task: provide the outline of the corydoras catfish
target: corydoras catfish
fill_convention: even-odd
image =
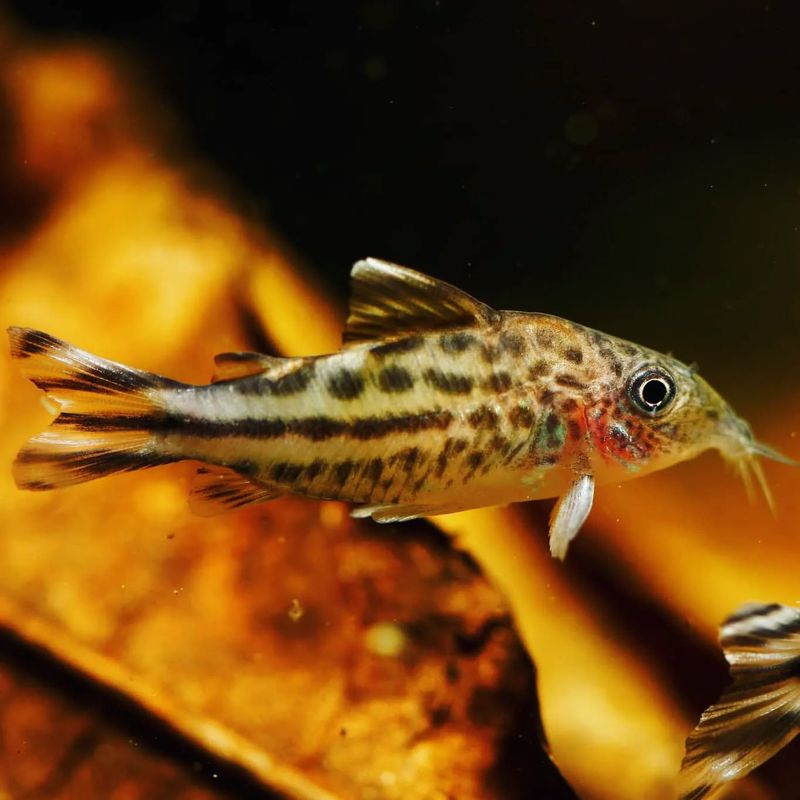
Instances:
[[[280,358],[251,353],[220,354],[212,384],[188,385],[99,358],[44,333],[24,328],[10,328],[11,353],[27,376],[60,406],[49,430],[27,442],[16,459],[13,473],[20,488],[42,490],[66,486],[114,473],[188,459],[204,462],[192,492],[193,506],[202,512],[212,506],[233,508],[292,494],[357,503],[354,515],[387,522],[532,499],[558,497],[550,525],[550,551],[561,559],[592,508],[595,485],[634,478],[716,448],[747,476],[750,468],[767,490],[756,455],[794,463],[754,440],[749,427],[696,372],[676,359],[548,314],[496,311],[453,286],[406,268],[371,258],[356,263],[352,271],[352,298],[341,351],[307,358]]]

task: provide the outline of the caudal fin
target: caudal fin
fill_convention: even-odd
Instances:
[[[182,384],[100,358],[40,331],[14,327],[8,329],[11,354],[27,377],[57,403],[60,412],[47,431],[29,440],[19,453],[13,465],[13,476],[21,489],[43,490],[72,485],[117,472],[134,470],[176,460],[159,452],[153,432],[165,418],[164,390],[179,388]]]
[[[729,781],[742,777],[774,755],[800,732],[800,610],[776,604],[748,604],[726,619],[722,626],[720,639],[726,659],[730,663],[733,682],[723,693],[719,701],[703,713],[697,726],[688,737],[681,772],[682,800],[698,800],[711,797]]]

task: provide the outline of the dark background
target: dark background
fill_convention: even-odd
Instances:
[[[350,263],[372,254],[422,269],[456,283],[494,305],[559,314],[698,362],[713,382],[727,381],[726,395],[747,405],[750,387],[797,385],[796,375],[788,362],[800,343],[800,14],[791,2],[665,2],[545,0],[510,2],[363,0],[202,3],[191,0],[106,4],[28,0],[7,4],[13,15],[38,35],[88,35],[120,52],[179,119],[184,143],[224,175],[244,210],[274,227],[344,299]]]

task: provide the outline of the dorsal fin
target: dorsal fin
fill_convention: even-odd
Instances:
[[[211,382],[217,382],[242,378],[269,372],[277,369],[285,364],[286,358],[274,357],[252,352],[228,352],[217,354],[214,358],[216,368]]]
[[[375,340],[406,333],[462,327],[478,324],[489,324],[497,318],[498,312],[451,285],[410,269],[374,258],[368,258],[356,263],[351,272],[351,296],[349,314],[343,337],[345,344]]]
[[[224,467],[199,467],[193,482],[189,499],[190,508],[195,513],[202,516],[209,516],[250,505],[271,500],[283,494],[282,490],[267,484],[258,483],[235,471]]]

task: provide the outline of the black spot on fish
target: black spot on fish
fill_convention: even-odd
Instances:
[[[448,462],[448,453],[444,450],[438,454],[436,460],[436,464],[434,473],[437,477],[441,478],[446,470]]]
[[[366,472],[367,476],[374,484],[378,482],[384,470],[384,461],[380,458],[374,458],[369,463]]]
[[[303,472],[305,467],[301,464],[283,462],[278,462],[271,467],[270,474],[270,479],[278,483],[295,483]]]
[[[519,405],[512,409],[509,414],[509,420],[515,428],[531,428],[533,424],[534,420],[533,414],[527,406]]]
[[[556,395],[555,391],[548,389],[543,389],[539,395],[539,400],[542,405],[549,405],[553,399]]]
[[[421,490],[425,482],[425,477],[422,477],[413,484],[412,490],[415,495]]]
[[[402,469],[406,472],[412,472],[417,464],[420,457],[420,450],[416,446],[403,451],[401,455],[403,460]]]
[[[468,424],[475,429],[493,429],[498,425],[499,419],[498,415],[496,411],[486,406],[479,406],[467,415]]]
[[[707,409],[705,413],[708,419],[715,420],[719,420],[719,412],[715,409]]]
[[[328,463],[322,459],[315,459],[306,467],[305,476],[309,483],[313,481],[328,469]]]
[[[468,454],[465,460],[470,471],[463,477],[465,482],[471,479],[478,468],[483,464],[485,457],[481,451],[473,451]]]
[[[345,460],[334,465],[332,469],[332,475],[335,482],[342,486],[346,483],[354,468],[354,462],[351,460]]]
[[[567,420],[567,425],[570,437],[574,440],[577,441],[581,439],[583,434],[581,427],[577,421],[573,419]]]
[[[508,439],[502,436],[494,434],[488,442],[487,449],[488,452],[498,452],[502,457],[506,454],[510,448],[510,443]]]
[[[526,349],[526,344],[523,336],[518,333],[509,331],[505,331],[500,334],[499,341],[499,348],[510,355],[519,357],[523,355]]]
[[[270,394],[278,396],[288,396],[304,392],[308,388],[314,373],[314,362],[300,366],[295,370],[273,380],[265,381]]]
[[[357,372],[343,368],[336,372],[328,379],[327,386],[328,391],[331,396],[337,399],[344,400],[352,400],[358,398],[364,390],[365,384],[363,377]]]
[[[477,338],[472,334],[464,332],[457,332],[459,333],[445,334],[440,337],[439,342],[441,349],[446,353],[461,353],[477,344]]]
[[[550,330],[537,330],[535,335],[537,344],[544,349],[552,349],[556,344],[556,336]]]
[[[560,406],[562,411],[569,412],[573,411],[577,409],[578,405],[577,401],[573,398],[565,398]]]
[[[505,457],[503,463],[507,465],[513,461],[513,460],[524,446],[525,442],[521,442],[511,449]]]
[[[468,447],[468,441],[464,439],[454,439],[452,447],[452,452],[455,456],[461,453]]]
[[[483,388],[491,390],[498,393],[508,390],[511,385],[511,377],[509,373],[505,371],[499,371],[491,374],[484,384]]]
[[[586,389],[586,384],[582,382],[575,376],[567,373],[561,373],[555,376],[555,383],[564,387],[578,389]]]
[[[491,364],[499,357],[500,353],[499,348],[491,344],[485,343],[481,346],[481,359],[488,364]]]
[[[564,357],[569,361],[573,363],[578,364],[582,363],[583,359],[583,354],[580,349],[571,348],[567,348],[564,353]]]
[[[620,349],[628,356],[635,356],[638,352],[637,348],[630,344],[624,343],[620,345]]]
[[[533,364],[528,370],[528,375],[531,380],[537,380],[550,374],[552,370],[551,366],[544,360],[540,359]]]
[[[439,391],[448,394],[469,394],[473,388],[473,382],[471,378],[466,375],[429,368],[423,374],[425,381],[431,386]]]
[[[409,371],[405,368],[394,365],[390,365],[380,370],[377,377],[378,385],[381,391],[387,393],[401,393],[412,389],[414,385],[414,381]]]
[[[412,336],[394,341],[377,345],[370,350],[370,353],[377,358],[385,358],[393,355],[411,352],[418,349],[424,345],[424,339],[420,336]]]

